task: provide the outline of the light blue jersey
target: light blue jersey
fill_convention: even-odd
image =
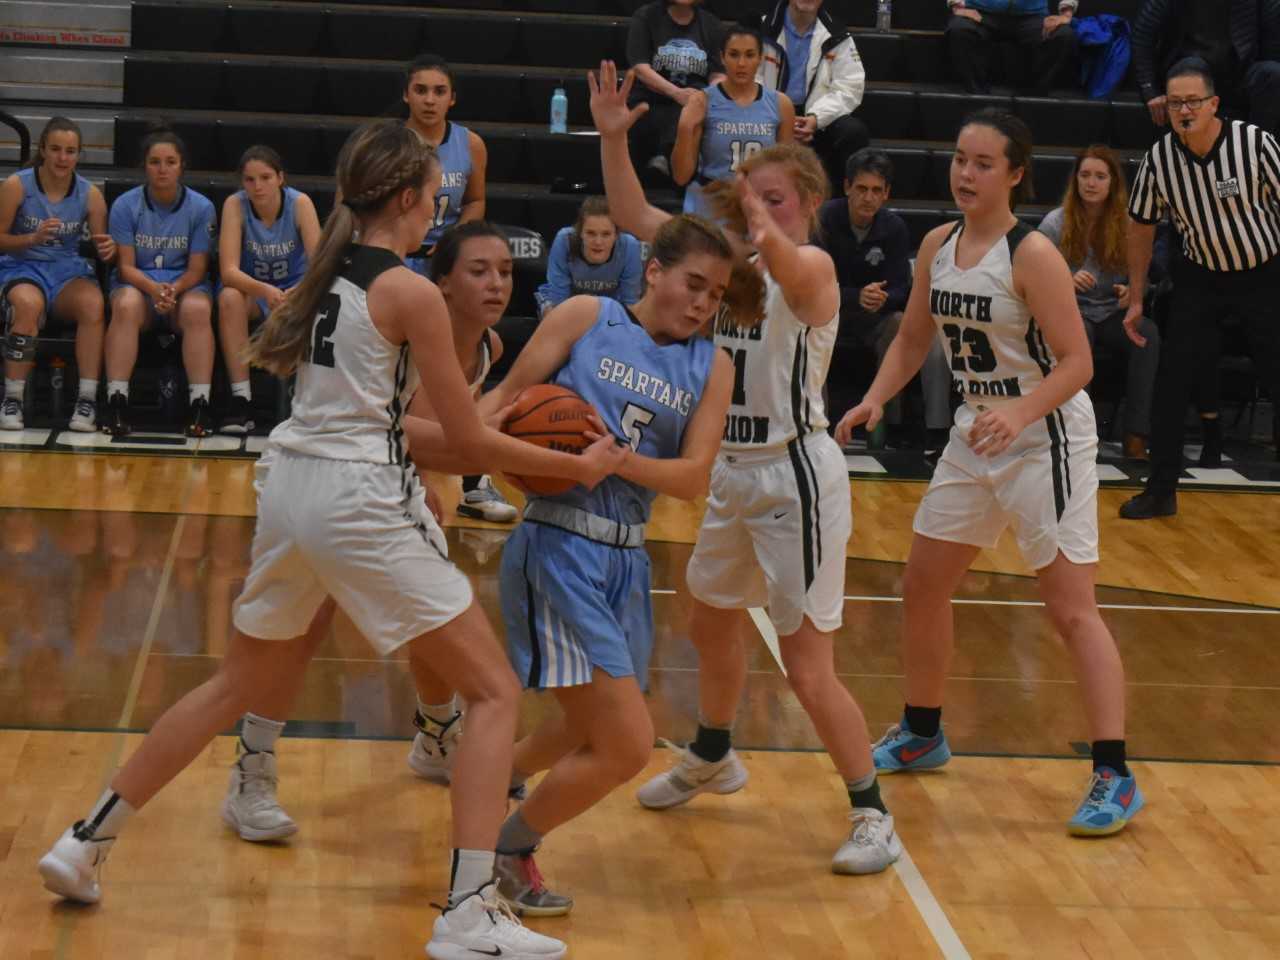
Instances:
[[[68,283],[83,278],[95,279],[91,262],[79,254],[80,242],[89,236],[88,207],[91,185],[83,178],[75,174],[68,195],[55,203],[46,196],[37,168],[24,168],[17,173],[24,192],[9,231],[13,236],[34,234],[43,220],[57,218],[62,223],[56,235],[45,243],[0,256],[0,289],[20,281],[32,283],[42,292],[46,307],[51,308]]]
[[[739,105],[724,89],[720,83],[706,89],[707,111],[703,126],[698,172],[686,191],[683,211],[709,217],[711,213],[702,196],[702,186],[714,181],[730,178],[744,159],[777,142],[779,118],[778,92],[765,89],[757,83],[755,100],[745,106]]]
[[[120,196],[112,206],[109,219],[111,236],[117,245],[134,247],[136,267],[145,273],[169,280],[181,275],[188,267],[189,254],[209,254],[216,231],[216,218],[213,203],[203,195],[182,185],[173,206],[164,207],[154,203],[146,187],[140,185]]]
[[[711,340],[701,337],[659,346],[624,306],[613,300],[600,298],[598,319],[593,327],[576,343],[567,362],[555,375],[551,382],[571,389],[594,407],[610,433],[629,442],[634,451],[651,458],[677,458],[687,423],[699,401],[709,375],[715,348]],[[655,492],[616,476],[609,476],[591,492],[580,486],[554,499],[605,518],[627,524],[645,524]]]
[[[546,282],[539,287],[535,295],[541,311],[545,311],[576,295],[588,295],[611,298],[627,305],[637,302],[641,293],[642,264],[640,242],[631,234],[620,231],[609,259],[601,265],[591,264],[580,257],[573,257],[569,249],[574,227],[564,227],[557,233],[548,256]]]
[[[653,641],[649,559],[638,539],[628,543],[625,537],[589,536],[566,529],[555,510],[580,518],[585,514],[621,531],[647,522],[655,492],[613,475],[589,492],[580,485],[557,497],[531,497],[530,512],[548,506],[541,518],[529,514],[504,545],[500,576],[502,607],[512,665],[527,687],[544,688],[589,684],[597,668],[613,677],[633,676],[645,688]],[[597,321],[579,340],[552,382],[572,389],[593,406],[609,432],[628,441],[636,452],[648,457],[669,459],[679,456],[686,427],[704,392],[716,350],[711,341],[701,337],[665,345],[658,345],[620,302],[601,297]]]
[[[87,180],[77,174],[73,175],[71,189],[62,200],[54,202],[49,199],[41,182],[38,168],[25,168],[16,173],[23,188],[23,199],[16,212],[9,232],[14,236],[34,234],[43,220],[57,218],[61,224],[55,236],[45,243],[8,254],[15,260],[52,262],[83,261],[78,251],[81,239],[88,239],[88,204],[91,187]]]
[[[300,193],[289,187],[283,187],[282,207],[272,226],[266,226],[254,211],[251,201],[242,189],[236,195],[241,205],[242,231],[240,270],[249,276],[283,290],[290,289],[299,283],[307,267],[307,257],[295,216],[295,206]]]
[[[457,223],[472,171],[472,161],[468,128],[447,121],[444,139],[436,150],[442,167],[442,183],[436,198],[435,219],[424,240],[424,246],[433,247],[444,232]]]

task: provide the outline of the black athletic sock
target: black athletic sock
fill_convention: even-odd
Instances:
[[[709,727],[699,723],[696,738],[689,746],[690,750],[701,759],[708,762],[718,762],[726,756],[731,747],[731,729]]]
[[[887,814],[887,809],[882,800],[877,776],[873,773],[858,781],[845,781],[852,808],[871,808]]]
[[[462,489],[464,493],[473,491],[479,488],[482,475],[466,475],[462,477]]]
[[[914,735],[927,739],[936,736],[940,728],[942,708],[916,707],[906,703],[903,716],[904,724]]]
[[[1095,772],[1101,767],[1108,767],[1125,777],[1131,775],[1126,762],[1126,748],[1124,740],[1099,740],[1092,743],[1091,751],[1093,768]]]

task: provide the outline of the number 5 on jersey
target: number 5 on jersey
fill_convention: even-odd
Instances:
[[[621,426],[633,451],[637,451],[643,436],[643,428],[649,424],[655,418],[655,413],[636,404],[629,402],[624,409],[621,419]]]

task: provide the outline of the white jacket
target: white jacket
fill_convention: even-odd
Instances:
[[[824,9],[814,25],[807,67],[807,96],[804,108],[796,113],[816,116],[818,130],[824,129],[836,120],[852,113],[858,108],[863,98],[866,80],[863,64],[852,37],[840,26],[841,36],[833,36],[832,29],[835,25]],[[786,59],[785,27],[781,26],[780,11],[787,9],[784,2],[771,18],[763,24],[766,40],[763,60],[756,80],[768,89],[783,90]]]

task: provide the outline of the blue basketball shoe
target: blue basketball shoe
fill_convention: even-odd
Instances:
[[[1144,806],[1144,798],[1133,776],[1122,776],[1109,767],[1102,767],[1093,773],[1088,792],[1077,811],[1068,824],[1068,833],[1078,836],[1104,836],[1120,832],[1132,817]]]
[[[935,736],[927,738],[914,735],[904,723],[891,726],[883,737],[873,745],[873,758],[876,771],[880,774],[920,771],[938,769],[947,763],[952,755],[941,727]]]

